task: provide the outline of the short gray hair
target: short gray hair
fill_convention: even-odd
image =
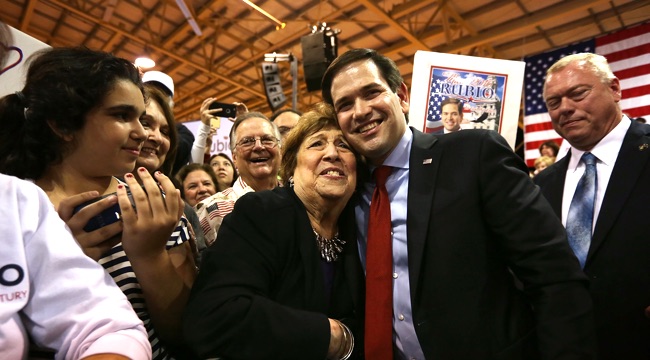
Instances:
[[[616,78],[610,67],[606,58],[600,55],[592,53],[579,53],[566,56],[562,58],[555,63],[547,70],[546,79],[551,75],[562,70],[570,64],[575,63],[592,71],[600,80],[604,85],[609,85],[612,79]],[[543,93],[546,94],[546,83],[545,81]]]
[[[236,133],[236,129],[245,121],[252,118],[259,118],[265,120],[270,124],[273,129],[274,135],[278,140],[278,143],[281,148],[281,135],[277,125],[270,120],[263,114],[259,112],[248,112],[236,117],[231,129],[229,137],[230,139],[230,150],[234,153],[236,146],[237,142]]]

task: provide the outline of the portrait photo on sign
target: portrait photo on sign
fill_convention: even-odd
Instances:
[[[525,62],[419,51],[415,55],[411,90],[409,119],[411,126],[428,133],[443,133],[443,128],[449,130],[448,113],[452,111],[457,123],[454,130],[483,129],[498,131],[514,149],[521,97]],[[447,103],[455,106],[447,107]]]

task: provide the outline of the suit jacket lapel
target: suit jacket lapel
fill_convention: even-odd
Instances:
[[[431,211],[436,180],[438,173],[438,167],[442,153],[441,148],[434,145],[439,141],[436,137],[424,134],[412,128],[414,134],[409,163],[409,184],[407,206],[407,240],[410,284],[412,294],[416,294],[426,239],[430,222]]]
[[[598,250],[633,190],[640,186],[647,186],[647,184],[637,184],[638,179],[650,160],[650,126],[640,124],[633,120],[632,123],[624,139],[611,175],[600,210],[590,248],[587,260],[587,264],[594,253]]]

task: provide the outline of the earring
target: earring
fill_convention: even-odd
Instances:
[[[294,187],[294,181],[293,176],[290,176],[288,182],[289,180],[289,185],[290,187]]]

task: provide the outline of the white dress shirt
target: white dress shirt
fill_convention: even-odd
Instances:
[[[413,322],[409,278],[407,238],[407,206],[409,175],[409,161],[413,135],[411,131],[407,129],[396,147],[383,164],[394,168],[386,183],[391,207],[391,212],[393,267],[393,323],[394,357],[398,359],[414,359],[423,360],[424,356],[416,334]],[[365,183],[361,196],[360,204],[355,208],[357,223],[359,250],[362,263],[365,270],[366,256],[367,228],[370,209],[370,202],[375,186],[374,182]]]
[[[594,206],[594,221],[592,225],[592,234],[594,230],[600,211],[605,192],[626,133],[631,125],[631,120],[626,116],[623,117],[619,124],[609,133],[590,151],[597,159],[596,169],[597,173],[597,179],[596,198]],[[585,165],[579,161],[585,152],[572,147],[566,176],[562,202],[562,222],[565,228],[569,209],[572,200],[578,183],[585,170]]]

